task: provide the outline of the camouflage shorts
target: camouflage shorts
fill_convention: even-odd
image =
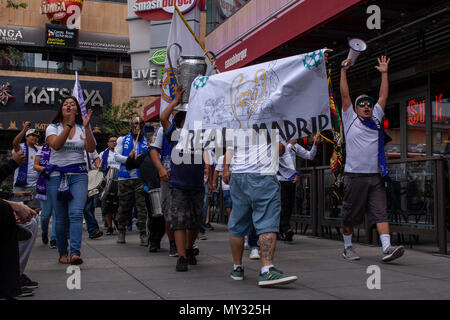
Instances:
[[[203,210],[204,190],[199,191],[195,190],[185,190],[173,188],[170,191],[171,200],[170,207],[170,214],[171,230],[180,230],[184,229],[199,230],[202,223]]]

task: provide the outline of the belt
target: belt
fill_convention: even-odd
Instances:
[[[344,172],[343,174],[344,176],[357,177],[373,177],[380,176],[380,173],[354,173]]]

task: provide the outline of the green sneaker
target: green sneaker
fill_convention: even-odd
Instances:
[[[232,279],[237,280],[243,280],[244,278],[244,269],[242,267],[238,267],[237,269],[232,272],[231,273],[230,275]]]
[[[278,270],[273,267],[271,267],[267,273],[261,274],[259,276],[259,280],[258,285],[262,287],[267,287],[280,284],[287,284],[295,281],[298,279],[297,276],[289,276]]]

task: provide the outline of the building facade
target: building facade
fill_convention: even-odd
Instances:
[[[62,98],[71,95],[76,71],[78,73],[87,106],[94,111],[93,129],[102,142],[102,121],[100,116],[103,105],[128,103],[132,95],[131,63],[129,53],[129,30],[127,20],[127,5],[125,1],[93,1],[71,0],[57,1],[27,0],[28,8],[0,8],[0,133],[3,137],[0,148],[4,152],[10,149],[9,143],[22,127],[24,121],[31,121],[33,129],[44,130],[53,117]],[[150,103],[150,99],[140,98],[139,103],[145,106]]]

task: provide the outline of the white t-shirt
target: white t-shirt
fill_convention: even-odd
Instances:
[[[79,125],[75,125],[76,130],[75,134],[72,139],[67,138],[66,142],[62,148],[58,150],[51,149],[50,164],[56,165],[61,167],[74,164],[85,163],[85,142],[86,136],[84,127]],[[47,127],[46,132],[46,141],[49,136],[54,135],[59,136],[64,128],[59,122],[58,124],[51,124]],[[59,172],[54,172],[50,175],[55,176],[59,175]]]
[[[161,151],[163,144],[163,129],[161,126],[153,137],[151,144],[151,147],[157,148]],[[161,161],[164,168],[170,172],[171,166],[171,159],[170,155],[166,155],[162,157]]]
[[[293,145],[289,143],[285,147],[285,152],[280,158],[279,166],[279,170],[276,178],[280,181],[288,181],[291,176],[295,174],[296,170],[296,155],[302,158],[309,160],[313,160],[317,152],[317,148],[314,144],[310,151],[308,151],[304,148],[298,144]]]
[[[346,160],[344,172],[355,173],[380,173],[378,157],[378,131],[369,128],[362,123],[353,109],[353,105],[350,105],[346,112],[343,112],[343,123],[346,142]],[[384,113],[381,107],[378,103],[374,105],[373,118],[377,124],[381,124],[384,114]]]
[[[26,187],[31,187],[35,186],[40,173],[34,169],[34,165],[35,157],[39,154],[42,147],[35,146],[36,150],[34,148],[28,147],[28,154],[27,183]],[[16,182],[19,170],[19,168],[17,168],[14,173],[14,183]],[[25,143],[21,143],[19,146],[23,153],[25,154]]]
[[[240,130],[239,136],[234,138],[233,159],[232,158],[233,168],[233,173],[257,173],[269,175],[275,175],[278,170],[278,165],[279,149],[278,143],[268,143],[262,139],[260,135],[257,135],[254,140],[252,137],[247,137],[243,134],[244,130]],[[272,150],[272,144],[273,144],[275,150]]]
[[[224,155],[220,156],[215,167],[215,170],[219,172],[221,172],[223,171]],[[223,190],[230,190],[230,185],[225,183],[222,178],[221,185]],[[230,171],[232,171],[232,164],[231,162],[229,169],[230,167]]]
[[[115,160],[115,151],[111,151],[111,149],[108,154],[108,156],[107,163],[105,164],[102,163],[102,166],[110,167],[118,169],[120,169],[120,163]],[[100,159],[103,159],[103,155],[106,150],[100,153]]]
[[[114,157],[115,161],[119,163],[120,164],[125,164],[128,157],[122,155],[123,149],[123,136],[122,136],[117,139],[117,143],[115,149]],[[118,179],[120,180],[137,179],[138,179],[137,173],[137,169],[132,169],[134,170],[128,171],[130,177],[128,178],[119,177]],[[120,170],[120,166],[119,164],[119,168]]]

